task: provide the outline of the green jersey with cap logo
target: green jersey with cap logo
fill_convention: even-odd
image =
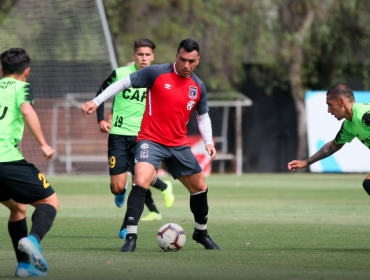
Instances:
[[[114,99],[112,123],[112,127],[109,134],[132,136],[137,136],[140,129],[142,119],[146,104],[147,88],[141,88],[137,89],[129,88],[117,94]],[[128,66],[117,68],[103,84],[100,88],[100,93],[111,84],[123,78],[136,71],[135,65]]]
[[[26,82],[19,81],[13,78],[4,78],[0,80],[0,128],[1,126],[0,135],[0,162],[10,162],[24,159],[24,158],[19,150],[17,145],[22,140],[24,128],[23,116],[20,109],[22,104],[26,102],[33,105],[34,101],[34,95],[33,90],[30,85]]]
[[[336,137],[334,141],[338,144],[343,144],[347,142],[351,142],[356,136],[366,147],[370,148],[370,103],[354,103],[352,108],[353,114],[352,121],[346,120],[343,122],[341,128]]]

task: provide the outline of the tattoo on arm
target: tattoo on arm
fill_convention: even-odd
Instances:
[[[333,154],[339,150],[345,145],[343,144],[338,144],[333,140],[324,145],[319,151],[312,156],[305,160],[308,165],[310,165]]]

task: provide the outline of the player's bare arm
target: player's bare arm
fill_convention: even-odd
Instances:
[[[326,144],[316,153],[312,156],[307,159],[306,158],[307,165],[310,165],[333,154],[342,148],[344,144],[338,144],[333,140]]]
[[[25,123],[27,127],[40,146],[41,151],[43,152],[44,156],[47,160],[52,158],[55,151],[55,150],[50,147],[47,143],[44,137],[39,120],[39,119],[31,104],[29,103],[23,103],[21,106],[21,112],[24,118]]]
[[[208,144],[207,146],[206,144],[206,149],[208,153],[211,157],[210,161],[212,162],[216,159],[216,155],[217,153],[215,148],[212,144]]]
[[[312,156],[305,160],[299,161],[301,160],[294,160],[288,163],[288,169],[292,172],[293,172],[298,168],[304,168],[312,164],[333,154],[342,148],[344,144],[338,144],[333,140],[324,145],[319,151]]]
[[[113,111],[111,111],[108,116],[108,123],[111,124],[112,124],[113,118]]]

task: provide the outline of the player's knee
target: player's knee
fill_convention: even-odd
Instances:
[[[148,178],[136,176],[135,181],[135,185],[136,185],[140,186],[144,188],[148,188],[152,180],[150,179],[152,178]]]
[[[370,195],[370,179],[365,179],[363,182],[363,186],[365,191]]]
[[[21,215],[25,215],[26,214],[27,206],[26,204],[16,203],[12,203],[10,208],[11,214]]]
[[[50,205],[55,208],[56,211],[58,211],[59,207],[59,200],[56,194],[57,193],[55,193],[50,196],[44,199],[43,199],[31,204],[32,205],[35,207],[36,207],[41,204],[46,204]]]
[[[56,211],[58,211],[59,207],[59,200],[56,194],[55,195],[52,200],[50,204],[51,205],[55,208]]]
[[[207,186],[205,182],[195,185],[192,186],[194,191],[194,193],[202,192],[207,190],[208,187]]]
[[[111,192],[115,195],[121,194],[124,190],[126,185],[126,182],[116,182],[111,184]]]

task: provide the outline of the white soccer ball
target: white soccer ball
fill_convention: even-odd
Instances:
[[[157,235],[157,241],[160,247],[165,251],[177,251],[181,249],[185,244],[186,240],[186,235],[184,230],[180,225],[173,223],[169,223],[164,225],[158,230]]]

